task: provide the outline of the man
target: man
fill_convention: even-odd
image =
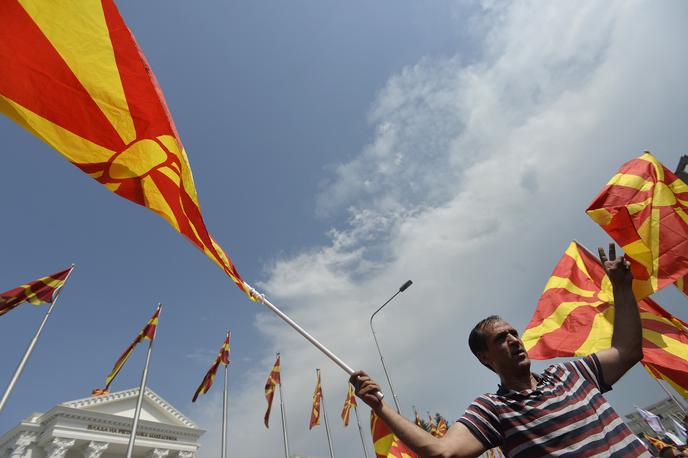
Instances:
[[[600,258],[612,285],[615,305],[614,330],[610,348],[580,359],[550,366],[540,376],[530,372],[530,361],[516,330],[500,317],[491,316],[477,324],[469,337],[469,346],[480,362],[500,377],[499,390],[494,394],[486,394],[477,398],[443,438],[435,438],[401,416],[375,395],[381,388],[362,371],[352,374],[350,381],[357,388],[356,394],[371,407],[403,442],[421,456],[449,458],[477,457],[488,449],[498,446],[510,457],[541,457],[552,456],[575,457],[650,457],[646,447],[635,437],[602,396],[624,374],[642,358],[642,330],[636,301],[631,289],[632,277],[629,263],[615,254],[615,246],[610,244],[608,259],[603,249],[599,248]]]

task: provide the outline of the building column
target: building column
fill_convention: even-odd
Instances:
[[[54,438],[46,450],[46,458],[64,458],[68,450],[75,445],[75,439]]]
[[[91,441],[89,443],[84,451],[84,458],[100,458],[101,456],[108,447],[110,443],[103,442]]]
[[[154,449],[148,453],[147,458],[164,458],[168,456],[171,450],[167,449],[160,449],[156,448]]]
[[[27,447],[35,441],[36,435],[32,433],[27,433],[25,432],[20,435],[13,446],[9,455],[7,455],[11,458],[22,458],[24,455]]]

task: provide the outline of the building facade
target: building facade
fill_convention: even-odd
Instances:
[[[126,456],[139,389],[135,388],[106,395],[75,400],[59,404],[45,413],[36,413],[25,419],[0,438],[0,458],[112,458]],[[199,447],[198,442],[204,431],[148,387],[144,395],[133,456],[137,458],[194,458]]]

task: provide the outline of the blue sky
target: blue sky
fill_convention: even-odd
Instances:
[[[497,381],[474,360],[465,343],[471,326],[486,314],[499,313],[522,329],[528,321],[551,270],[572,238],[592,248],[608,241],[583,210],[621,163],[648,149],[672,169],[688,143],[685,129],[688,8],[684,2],[533,2],[389,1],[373,2],[117,2],[157,76],[189,156],[207,227],[233,258],[239,272],[352,365],[383,379],[368,326],[369,315],[409,277],[415,283],[378,317],[378,333],[404,412],[411,416],[411,404],[456,419],[472,399]],[[164,303],[149,385],[207,430],[200,457],[217,456],[220,400],[218,388],[191,405],[193,392],[217,352],[227,328],[233,330],[229,444],[234,456],[278,456],[282,447],[277,415],[269,432],[262,426],[263,386],[276,352],[281,350],[292,452],[326,456],[325,431],[307,429],[316,366],[321,368],[336,450],[342,457],[361,453],[355,428],[344,429],[337,420],[346,392],[346,376],[281,322],[246,298],[216,266],[157,216],[108,192],[31,135],[2,117],[0,125],[6,160],[0,189],[6,217],[2,240],[1,291],[74,263],[78,265],[21,380],[0,419],[0,432],[10,429],[21,417],[85,395],[102,384],[114,361],[149,318],[157,302]],[[44,310],[25,305],[2,318],[0,364],[8,381]],[[663,392],[640,370],[635,369],[607,396],[620,413],[662,397]],[[145,352],[138,350],[113,385],[113,390],[137,385]],[[685,319],[685,299],[671,290],[657,296],[658,302]]]

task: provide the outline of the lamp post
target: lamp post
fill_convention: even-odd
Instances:
[[[412,285],[412,281],[408,280],[403,284],[395,294],[391,297],[371,315],[370,320],[370,326],[383,368],[384,372],[390,388],[397,412],[401,415],[401,410],[399,405],[398,398],[394,391],[385,363],[376,335],[373,325],[373,319],[377,313],[396,297],[400,293],[404,291]]]

